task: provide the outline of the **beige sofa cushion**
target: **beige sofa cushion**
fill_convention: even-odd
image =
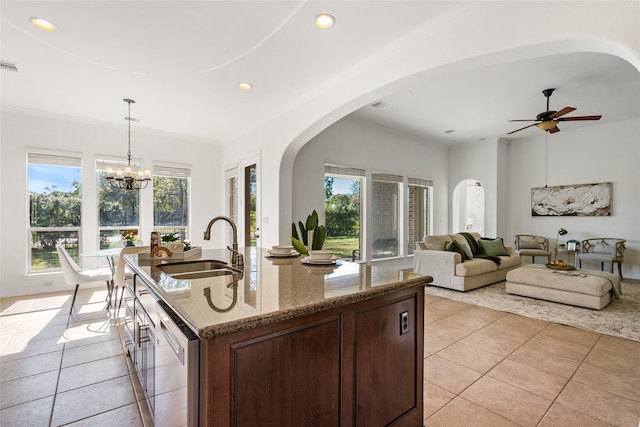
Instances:
[[[475,258],[470,260],[460,263],[455,266],[455,275],[462,277],[468,277],[475,276],[486,273],[497,271],[498,267],[496,263],[492,261],[484,259]]]
[[[431,250],[445,250],[445,244],[452,241],[451,237],[448,235],[429,235],[431,236],[426,236],[424,240],[425,242],[426,249]]]
[[[507,247],[507,251],[512,255],[508,256],[500,256],[501,263],[498,269],[502,270],[521,265],[521,260],[520,255],[513,253],[512,247]]]

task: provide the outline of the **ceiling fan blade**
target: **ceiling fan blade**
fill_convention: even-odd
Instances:
[[[555,120],[562,121],[583,121],[594,120],[598,120],[603,116],[599,115],[595,115],[591,116],[577,116],[573,117],[559,118]]]
[[[557,126],[549,130],[549,134],[550,133],[552,134],[560,131],[560,130]]]
[[[576,110],[576,108],[572,107],[566,107],[550,115],[548,118],[552,119],[557,118],[564,115]]]
[[[536,119],[515,119],[513,120],[509,120],[509,122],[515,122],[532,121],[539,121]]]
[[[535,123],[528,125],[522,128],[512,131],[508,133],[507,134],[507,135],[512,134],[514,133],[525,129],[536,125],[536,123]]]

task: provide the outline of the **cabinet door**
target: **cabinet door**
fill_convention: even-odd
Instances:
[[[417,334],[422,332],[422,328],[416,328],[416,297],[411,298],[355,312],[356,333],[355,342],[355,367],[356,371],[355,410],[356,426],[389,426],[417,408],[416,397],[422,395],[417,388],[422,388],[422,371],[418,365],[423,362],[416,352]],[[405,328],[401,330],[402,317],[403,312],[408,316]]]
[[[231,345],[231,366],[232,380],[231,384],[232,416],[231,425],[242,426],[274,426],[285,427],[314,426],[323,427],[339,425],[340,393],[340,318],[335,317],[294,329],[285,330]]]

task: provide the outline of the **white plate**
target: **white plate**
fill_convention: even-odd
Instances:
[[[267,250],[268,254],[269,254],[267,257],[281,258],[286,257],[296,257],[301,254],[298,251],[294,250],[287,254],[282,254],[274,253],[270,250]]]
[[[302,263],[312,265],[327,265],[336,264],[338,257],[334,255],[330,260],[312,260],[311,258],[307,257],[303,258],[301,261]]]

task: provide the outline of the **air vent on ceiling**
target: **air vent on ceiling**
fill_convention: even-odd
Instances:
[[[2,60],[0,60],[0,68],[3,69],[15,72],[18,72],[17,65],[13,63]]]
[[[389,104],[382,102],[378,102],[371,104],[371,107],[378,108],[382,108],[389,105]]]

